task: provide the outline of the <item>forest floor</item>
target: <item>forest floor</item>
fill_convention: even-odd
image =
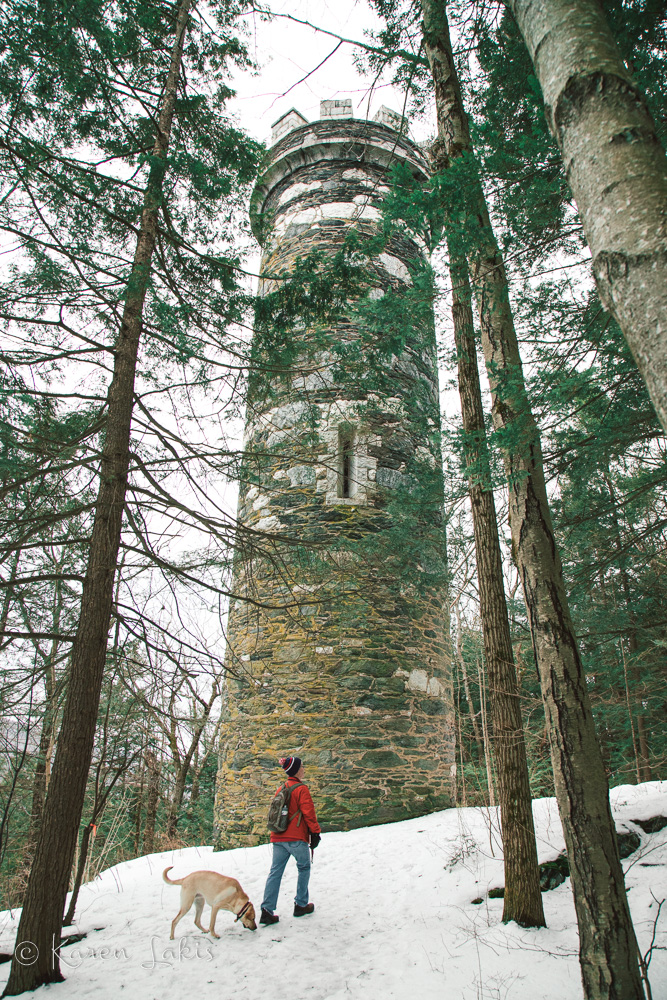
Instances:
[[[169,940],[170,924],[179,907],[179,890],[162,882],[161,871],[173,864],[172,879],[199,869],[212,869],[239,879],[258,911],[270,862],[270,846],[217,852],[205,846],[151,855],[115,866],[81,889],[76,930],[88,936],[61,949],[61,967],[67,980],[31,995],[58,1000],[128,996],[135,1000],[178,1000],[208,996],[226,1000],[368,1000],[369,996],[402,1000],[578,1000],[582,995],[577,951],[578,943],[570,880],[543,894],[548,929],[528,930],[501,922],[503,900],[486,896],[489,890],[503,885],[502,858],[496,809],[451,809],[418,819],[345,833],[326,833],[316,853],[310,885],[315,914],[297,920],[291,915],[297,873],[291,861],[283,879],[278,924],[249,933],[225,911],[219,912],[216,928],[220,941],[199,933],[193,925],[194,908],[179,922],[174,943]],[[618,831],[633,830],[642,837],[640,848],[623,861],[630,903],[641,950],[644,954],[655,940],[648,973],[655,999],[667,996],[667,901],[655,926],[659,901],[667,898],[667,827],[649,835],[632,821],[667,815],[667,781],[613,788],[611,798]],[[539,799],[534,804],[540,863],[557,857],[564,848],[555,799]],[[0,953],[12,950],[19,912],[0,912]],[[10,964],[0,965],[0,984],[5,982]]]

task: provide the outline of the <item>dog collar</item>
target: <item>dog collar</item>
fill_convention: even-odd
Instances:
[[[251,904],[250,900],[249,899],[246,903],[238,913],[236,916],[235,922],[236,922],[240,919],[250,906]]]

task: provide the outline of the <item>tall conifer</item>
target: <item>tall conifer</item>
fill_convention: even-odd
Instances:
[[[547,497],[539,436],[525,388],[504,263],[494,235],[471,144],[467,115],[463,106],[444,4],[423,0],[425,46],[435,80],[439,138],[450,159],[450,170],[461,171],[451,189],[462,193],[455,210],[449,212],[450,223],[457,217],[457,230],[465,248],[478,307],[482,341],[492,397],[492,413],[507,471],[513,549],[521,579],[548,722],[557,796],[571,868],[580,939],[580,958],[585,996],[590,1000],[617,997],[641,999],[643,992],[637,959],[637,946],[626,897],[608,796],[608,785],[597,738],[581,660],[569,610]]]
[[[177,6],[162,3],[138,11],[130,4],[69,6],[61,20],[50,10],[42,23],[52,61],[45,69],[34,50],[38,81],[48,84],[48,69],[59,68],[50,31],[60,31],[86,72],[82,83],[70,74],[50,83],[70,98],[77,87],[87,90],[82,103],[74,100],[72,112],[80,141],[88,128],[95,134],[98,128],[118,131],[115,153],[138,138],[118,120],[117,95],[149,113],[144,121],[145,183],[123,189],[124,203],[112,211],[102,205],[100,215],[109,224],[104,251],[112,258],[114,230],[126,240],[125,224],[135,231],[135,252],[125,278],[119,327],[113,348],[113,375],[108,391],[97,500],[77,632],[73,644],[63,718],[17,937],[18,944],[4,995],[14,995],[62,979],[58,957],[65,899],[73,860],[91,756],[104,669],[128,479],[135,378],[152,279],[154,254],[174,254],[174,272],[186,280],[173,293],[181,303],[189,291],[195,300],[206,275],[232,293],[234,282],[228,261],[208,256],[175,229],[172,213],[184,191],[199,200],[203,217],[217,203],[216,180],[206,160],[214,146],[221,177],[228,168],[247,181],[255,161],[254,149],[242,150],[241,137],[231,129],[223,134],[202,105],[208,95],[215,103],[215,77],[234,45],[188,31],[195,0],[180,0]],[[4,152],[12,159],[29,163],[20,180],[30,190],[31,174],[46,175],[59,196],[52,207],[56,214],[82,213],[96,186],[114,189],[115,178],[97,178],[94,170],[80,170],[90,185],[88,193],[57,172],[65,152],[40,146],[33,123],[39,119],[39,89],[30,91],[30,76],[24,90],[4,97],[17,109],[5,132]],[[206,77],[212,94],[192,97],[185,87],[184,52],[190,68]],[[133,68],[154,64],[155,78],[132,83]],[[170,156],[170,143],[177,123],[181,141]],[[33,39],[44,11],[34,9]],[[222,20],[233,15],[232,6],[221,5]],[[91,224],[99,206],[90,202]],[[161,305],[151,300],[152,319]],[[26,91],[36,104],[27,109]],[[101,73],[112,66],[116,78]],[[97,116],[89,111],[89,104],[98,108]],[[164,302],[167,326],[170,308]]]

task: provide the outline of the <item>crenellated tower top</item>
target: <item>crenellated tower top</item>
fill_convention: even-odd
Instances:
[[[355,222],[379,219],[381,202],[388,189],[385,175],[393,163],[404,163],[421,183],[429,176],[429,166],[424,151],[408,135],[407,120],[383,105],[372,120],[353,118],[351,100],[326,100],[321,102],[319,119],[310,123],[293,107],[272,125],[272,142],[251,199],[250,214],[252,229],[258,241],[266,249],[269,235],[283,239],[296,208],[302,213],[306,208],[318,209],[323,219],[351,220]]]

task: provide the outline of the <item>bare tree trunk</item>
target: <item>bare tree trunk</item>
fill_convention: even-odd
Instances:
[[[160,769],[157,757],[151,750],[147,750],[145,756],[146,767],[148,774],[147,796],[143,843],[143,854],[149,854],[154,852],[156,816],[159,798]]]
[[[31,857],[41,823],[42,814],[47,789],[53,740],[56,721],[57,707],[55,696],[50,696],[47,701],[43,718],[37,760],[34,774],[30,822],[26,841],[26,850]]]
[[[623,641],[621,639],[620,646],[620,656],[623,668],[625,701],[630,727],[636,777],[637,783],[641,783],[640,770],[640,764],[638,746],[631,703],[631,698],[628,674],[627,663]]]
[[[463,652],[461,633],[461,619],[458,599],[455,607],[455,611],[457,622],[457,632],[456,647],[457,657],[464,685],[464,691],[468,707],[468,711],[473,731],[474,738],[477,746],[480,759],[484,756],[484,746],[477,719],[471,694],[466,664]]]
[[[178,815],[182,803],[187,775],[189,770],[189,763],[181,765],[176,773],[174,787],[167,809],[167,813],[165,827],[166,836],[171,839],[177,837],[177,829]]]
[[[174,762],[177,767],[174,791],[170,801],[167,814],[166,831],[168,837],[175,837],[177,833],[178,814],[182,804],[187,776],[190,770],[193,758],[199,744],[204,729],[209,718],[213,705],[217,699],[219,692],[218,682],[214,680],[210,698],[206,703],[201,698],[197,699],[203,708],[203,712],[197,721],[189,747],[181,760],[178,748],[175,730],[172,725],[170,736],[170,743]]]
[[[467,794],[464,764],[463,743],[461,729],[461,717],[458,711],[455,716],[457,742],[459,754],[461,779],[460,780],[460,797],[458,793],[458,782],[457,785],[457,791],[456,804],[465,808],[467,805]]]
[[[162,99],[134,260],[126,291],[121,327],[115,347],[114,372],[109,391],[106,434],[101,462],[100,481],[78,628],[73,645],[67,695],[48,793],[16,941],[29,942],[37,956],[33,964],[22,964],[14,957],[4,995],[15,995],[47,983],[62,981],[59,953],[64,906],[77,838],[92,753],[106,654],[127,481],[135,377],[145,297],[149,279],[167,161],[166,156],[176,101],[184,38],[192,0],[180,0],[170,67]]]
[[[628,907],[608,793],[608,785],[596,733],[582,665],[567,602],[546,493],[539,436],[525,390],[503,259],[494,237],[479,177],[473,173],[467,183],[466,249],[479,310],[482,341],[491,390],[493,423],[500,433],[509,485],[510,521],[514,554],[521,578],[548,724],[557,798],[569,857],[580,942],[580,962],[586,1000],[642,1000],[643,992],[638,963],[638,949]],[[444,4],[433,0],[421,0],[425,16],[425,48],[437,86],[438,137],[450,159],[473,152],[452,51]]]
[[[194,819],[194,811],[200,795],[200,778],[201,772],[196,755],[193,763],[192,770],[193,774],[191,787],[189,807],[187,811],[187,817],[190,824]]]
[[[640,705],[640,710],[637,720],[637,725],[639,740],[640,776],[640,781],[648,781],[652,780],[652,772],[650,764],[648,738],[644,708]]]
[[[489,685],[494,755],[497,763],[497,779],[504,857],[505,884],[503,922],[515,921],[523,927],[545,927],[529,778],[518,689],[504,585],[501,553],[491,477],[477,359],[467,262],[453,238],[448,243],[453,302],[453,315],[464,438],[464,451],[473,521],[486,669]],[[436,164],[441,171],[447,164]]]
[[[46,794],[49,783],[57,720],[59,695],[61,688],[56,679],[55,666],[59,650],[59,641],[54,638],[44,667],[45,707],[34,777],[31,815],[26,846],[26,853],[31,859],[39,831]],[[62,610],[62,581],[57,579],[54,589],[53,633],[58,634],[60,630],[60,622]]]
[[[485,686],[480,661],[478,660],[477,665],[478,681],[480,693],[480,699],[484,755],[486,770],[489,806],[495,806],[496,802],[490,740],[487,717],[486,698]]]
[[[92,821],[83,830],[74,883],[69,907],[63,921],[63,926],[70,926],[74,921],[79,892],[83,879],[89,848],[91,837],[96,828]]]
[[[142,763],[141,767],[138,787],[136,791],[134,811],[134,830],[133,853],[135,857],[139,857],[139,849],[141,834],[141,826],[143,803],[145,769]]]
[[[639,646],[636,623],[628,574],[620,529],[617,516],[618,501],[608,468],[604,476],[612,508],[614,542],[617,552],[618,559],[617,563],[628,620],[627,646],[630,657],[630,668],[629,672],[633,682],[633,697],[639,740],[635,745],[633,725],[633,741],[638,760],[638,781],[651,781],[651,774],[644,708],[641,695],[641,679],[638,666]],[[626,674],[626,691],[628,691],[627,676],[628,671],[624,654],[623,656],[624,670]]]
[[[663,427],[667,430],[667,227],[664,220],[667,197],[667,162],[644,98],[620,56],[599,0],[507,0],[530,53],[544,95],[546,120],[559,146],[567,179],[577,204],[592,257],[593,269],[602,303],[617,319],[635,358]]]
[[[14,554],[11,563],[10,573],[0,610],[0,646],[2,643],[7,625],[11,604],[13,597],[13,588],[18,572],[18,567],[22,549],[18,548]]]

